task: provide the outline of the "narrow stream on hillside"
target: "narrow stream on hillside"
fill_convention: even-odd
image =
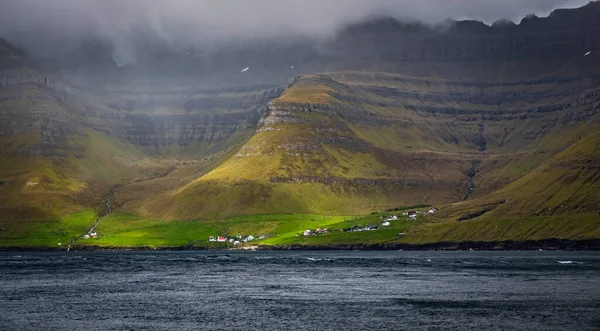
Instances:
[[[87,235],[86,239],[92,236],[95,236],[95,230],[96,228],[100,223],[103,217],[105,217],[111,214],[113,210],[112,208],[112,204],[117,193],[115,190],[110,196],[106,198],[106,206],[105,215],[97,218],[95,222],[86,233],[78,237],[72,237],[67,247],[66,251],[70,251],[71,247],[75,243],[77,239],[83,237],[84,239]]]
[[[479,170],[481,162],[479,161],[473,161],[472,166],[473,167],[469,170],[468,177],[469,175],[468,189],[467,193],[464,199],[465,200],[469,199],[472,195],[475,189],[475,178]]]

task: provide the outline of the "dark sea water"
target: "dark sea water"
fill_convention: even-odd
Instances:
[[[10,252],[0,253],[0,330],[236,330],[240,329],[303,330],[600,330],[600,252],[338,252],[162,252],[80,252],[58,253]]]

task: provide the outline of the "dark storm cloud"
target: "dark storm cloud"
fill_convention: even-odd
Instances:
[[[589,1],[583,0],[0,0],[0,35],[27,48],[38,46],[48,52],[56,40],[73,41],[92,36],[102,38],[111,42],[118,61],[125,63],[135,59],[135,52],[130,46],[133,38],[138,38],[141,33],[174,46],[182,46],[209,41],[265,38],[295,34],[318,36],[331,35],[339,25],[375,15],[388,15],[400,18],[435,23],[447,18],[458,19],[476,19],[489,23],[502,18],[518,21],[527,14],[546,15],[555,8],[581,6]],[[64,47],[68,48],[69,42],[63,42]]]

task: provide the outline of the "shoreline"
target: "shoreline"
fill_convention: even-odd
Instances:
[[[556,251],[600,251],[600,239],[578,240],[547,239],[532,241],[507,241],[485,242],[472,241],[462,242],[445,242],[422,244],[346,244],[316,245],[312,246],[299,244],[267,246],[267,245],[248,246],[236,248],[206,247],[188,245],[182,246],[161,247],[139,246],[123,246],[119,247],[101,246],[74,246],[70,251],[96,251],[100,252],[123,251],[240,251],[284,251],[288,250],[301,251],[357,251],[389,251],[393,250],[424,251],[436,250],[445,251],[466,251],[470,250],[481,251],[537,251],[541,250]],[[64,248],[46,247],[0,247],[0,252],[27,251],[54,252],[66,252]]]

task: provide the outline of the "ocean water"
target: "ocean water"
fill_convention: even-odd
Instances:
[[[0,252],[0,330],[340,330],[600,330],[600,252],[435,252],[431,251],[341,252],[288,251],[268,252],[159,252]]]

